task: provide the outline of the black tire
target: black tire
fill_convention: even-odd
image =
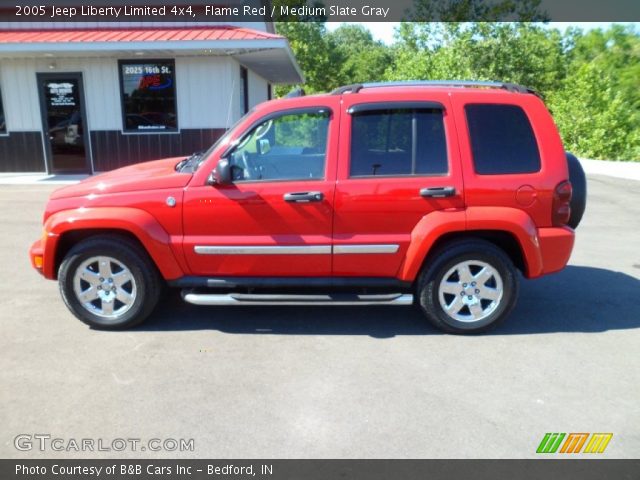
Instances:
[[[155,265],[151,260],[145,250],[135,242],[124,237],[113,235],[91,237],[73,246],[63,260],[58,271],[59,288],[63,299],[70,311],[80,320],[93,328],[107,330],[115,330],[129,328],[139,324],[149,316],[158,302],[162,288],[163,282]],[[91,311],[83,305],[74,289],[74,278],[77,270],[84,264],[94,258],[107,256],[115,260],[113,264],[117,266],[117,262],[126,267],[133,281],[124,285],[124,289],[135,289],[134,299],[129,307],[121,303],[128,309],[116,318],[106,318]],[[96,308],[97,313],[103,308],[101,299],[95,299],[101,305],[100,309]],[[102,291],[108,290],[101,287]]]
[[[494,328],[505,320],[515,305],[518,296],[519,284],[518,272],[505,252],[490,242],[480,239],[465,239],[446,244],[435,252],[424,267],[417,284],[417,297],[420,308],[433,325],[444,332],[458,334],[478,334]],[[441,304],[439,287],[443,278],[449,271],[462,262],[480,262],[488,265],[499,274],[499,279],[495,275],[485,282],[497,286],[491,292],[500,291],[498,281],[502,283],[502,297],[493,301],[487,300],[473,294],[478,291],[469,284],[463,284],[459,277],[461,292],[471,293],[471,296],[464,295],[455,299],[453,294],[443,293],[444,302],[467,302],[467,298],[487,313],[486,317],[473,321],[461,321],[449,315]],[[458,312],[460,316],[472,315],[471,309],[467,306]],[[482,289],[487,289],[483,282]],[[478,274],[471,269],[471,273]],[[468,285],[464,289],[461,285]]]
[[[569,173],[569,180],[572,186],[572,196],[570,204],[571,212],[569,221],[567,225],[574,229],[578,227],[585,211],[587,195],[587,182],[585,173],[578,159],[572,153],[565,152]]]

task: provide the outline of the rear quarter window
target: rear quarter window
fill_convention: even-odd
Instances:
[[[539,171],[541,167],[539,150],[533,130],[527,116],[521,107],[514,105],[490,104],[471,104],[464,106],[469,130],[474,166],[476,173],[484,175],[513,174],[533,173]]]

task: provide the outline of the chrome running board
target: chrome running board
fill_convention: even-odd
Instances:
[[[238,293],[220,294],[196,293],[186,290],[181,293],[184,301],[197,305],[211,305],[224,306],[235,305],[239,306],[244,305],[361,305],[411,305],[413,301],[413,295],[400,293],[390,294],[361,295],[351,294],[300,295],[284,294],[244,294]]]

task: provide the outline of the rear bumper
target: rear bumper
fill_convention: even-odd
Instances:
[[[538,231],[538,239],[540,248],[542,268],[540,275],[544,275],[562,270],[568,262],[573,249],[575,238],[574,230],[568,227],[559,227],[555,228],[540,228]]]

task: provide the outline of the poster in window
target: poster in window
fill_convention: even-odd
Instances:
[[[120,67],[123,101],[124,127],[125,131],[144,131],[148,132],[177,130],[175,86],[175,66],[173,60],[163,60],[159,61],[135,62],[121,62]]]
[[[66,82],[56,83],[51,82],[46,85],[49,91],[49,103],[51,107],[66,106],[76,106],[76,98],[74,92],[74,84]]]

